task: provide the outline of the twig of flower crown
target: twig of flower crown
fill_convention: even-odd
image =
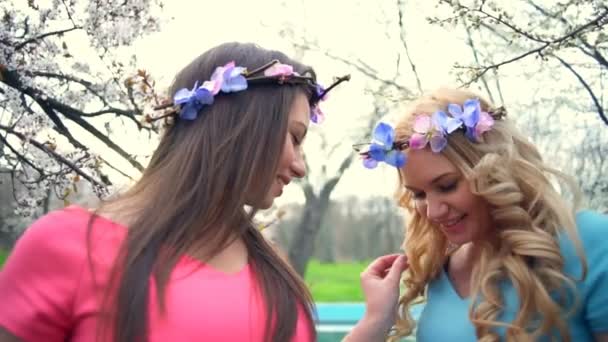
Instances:
[[[399,168],[406,164],[406,155],[401,152],[407,148],[416,149],[422,149],[429,145],[434,153],[440,153],[447,145],[447,136],[456,131],[463,131],[469,140],[475,143],[479,142],[483,133],[491,129],[495,121],[503,118],[507,113],[505,107],[499,107],[488,112],[482,111],[478,99],[467,99],[462,106],[455,104],[448,104],[449,117],[442,109],[430,115],[417,115],[413,127],[414,133],[409,137],[395,141],[395,131],[389,124],[382,122],[378,124],[374,130],[371,143],[354,144],[353,149],[362,157],[364,166],[371,169],[376,167],[380,161]]]
[[[305,84],[313,89],[311,120],[316,123],[321,122],[324,116],[317,103],[326,99],[327,93],[340,83],[350,80],[350,74],[335,79],[329,87],[325,88],[314,81],[313,77],[301,75],[293,71],[292,65],[282,64],[277,60],[273,60],[268,63],[251,71],[243,67],[235,66],[234,62],[230,62],[223,66],[217,67],[209,81],[205,81],[200,87],[197,82],[191,90],[186,88],[180,89],[174,96],[173,101],[154,107],[155,111],[170,108],[174,109],[163,115],[148,120],[154,121],[177,114],[183,119],[194,120],[197,116],[198,111],[205,105],[211,105],[214,98],[220,91],[226,93],[246,90],[249,85],[264,83],[289,84]]]

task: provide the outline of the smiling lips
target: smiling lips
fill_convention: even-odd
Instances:
[[[280,196],[281,195],[283,191],[283,187],[289,184],[291,180],[291,178],[283,175],[278,175],[276,181],[276,182],[279,186],[279,194],[276,196]]]
[[[282,175],[278,175],[277,177],[281,183],[285,186],[289,184],[291,180],[290,177],[289,177]]]
[[[449,220],[445,220],[438,222],[437,223],[445,230],[451,232],[455,232],[460,231],[463,227],[462,223],[463,219],[466,217],[466,213],[461,215],[455,218]]]

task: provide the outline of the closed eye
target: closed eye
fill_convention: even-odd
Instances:
[[[457,188],[458,184],[458,181],[455,181],[448,184],[440,185],[438,187],[441,192],[446,193],[453,191]]]
[[[300,146],[302,142],[301,139],[299,139],[296,135],[292,134],[291,133],[292,139],[292,143],[293,141],[294,146]]]
[[[413,191],[411,192],[413,199],[417,200],[421,200],[425,198],[425,193],[423,192],[415,192]]]

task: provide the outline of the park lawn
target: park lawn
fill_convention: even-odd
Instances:
[[[306,282],[310,288],[315,302],[361,302],[364,300],[360,285],[359,277],[361,272],[367,267],[368,262],[337,263],[322,263],[316,260],[311,260],[308,265],[305,278]],[[0,270],[8,255],[8,252],[0,249]]]
[[[8,252],[7,252],[2,249],[0,249],[0,269],[1,269],[8,255]]]
[[[367,266],[370,262],[334,263],[322,263],[316,260],[311,260],[308,264],[305,277],[305,280],[311,290],[315,302],[360,302],[364,300],[360,285],[360,274]]]

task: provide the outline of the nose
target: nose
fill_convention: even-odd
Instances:
[[[426,210],[427,218],[432,221],[437,221],[442,219],[446,217],[448,213],[448,205],[439,198],[427,195],[426,206]]]
[[[306,174],[306,163],[303,155],[301,151],[297,151],[295,157],[290,166],[290,169],[293,176],[299,178],[303,178]]]

